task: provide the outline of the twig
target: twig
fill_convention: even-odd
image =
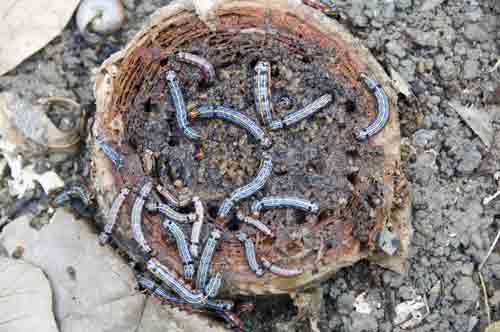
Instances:
[[[486,256],[481,263],[478,268],[478,271],[481,271],[482,268],[493,251],[496,245],[500,238],[500,228],[491,246],[488,251],[487,255]]]
[[[481,271],[478,271],[478,274],[483,292],[484,303],[487,315],[488,326],[490,323],[491,325],[491,316],[490,309],[488,301],[488,297],[486,288],[483,277]]]
[[[497,71],[497,70],[500,66],[500,58],[499,58],[496,63],[488,72],[490,73],[496,71]]]

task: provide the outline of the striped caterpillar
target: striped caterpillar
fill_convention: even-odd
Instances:
[[[228,198],[224,200],[218,212],[218,218],[226,218],[232,208],[235,204],[241,200],[251,196],[264,187],[267,181],[270,177],[272,173],[272,161],[270,158],[266,158],[262,163],[255,178],[251,182],[244,186],[234,191]]]
[[[252,135],[254,139],[262,145],[262,147],[266,149],[271,147],[272,141],[258,125],[249,118],[243,114],[235,111],[223,106],[206,105],[200,107],[195,111],[189,114],[191,118],[200,118],[205,119],[216,118],[225,120],[238,126],[246,130],[250,134]]]
[[[199,68],[203,75],[204,80],[209,83],[215,80],[216,73],[213,65],[204,58],[200,56],[191,53],[183,52],[179,52],[176,56],[176,60],[190,64],[195,66]]]
[[[151,181],[146,181],[139,193],[134,203],[131,214],[131,225],[133,233],[134,238],[144,252],[149,253],[152,251],[151,247],[146,242],[142,228],[142,213],[146,197],[150,194],[153,185]]]
[[[165,219],[163,223],[163,227],[169,231],[174,238],[176,242],[178,251],[184,266],[184,278],[188,280],[192,280],[194,273],[194,266],[193,262],[188,246],[185,236],[181,228],[175,222],[168,219]]]
[[[201,140],[201,135],[194,130],[189,126],[186,110],[186,107],[183,95],[178,83],[176,73],[171,70],[166,73],[166,78],[168,82],[169,89],[176,112],[176,117],[177,123],[179,127],[183,132],[185,136],[192,140]]]
[[[211,232],[203,250],[199,263],[197,272],[197,276],[195,282],[195,287],[198,289],[204,289],[206,284],[207,277],[214,254],[219,241],[223,234],[218,230],[216,229]]]
[[[259,220],[251,217],[249,216],[244,216],[243,214],[239,213],[238,213],[237,217],[245,223],[254,227],[263,233],[267,236],[272,237],[274,238],[275,236],[274,232],[266,225]]]
[[[292,208],[315,214],[319,212],[319,206],[315,203],[310,202],[310,201],[294,197],[269,196],[262,199],[253,203],[251,207],[251,211],[253,216],[258,217],[261,211],[266,209],[281,208]]]
[[[111,207],[108,213],[107,218],[108,220],[104,227],[104,229],[99,236],[99,243],[102,245],[106,244],[111,236],[114,227],[117,220],[119,211],[130,191],[128,188],[124,187],[116,197],[113,202]]]
[[[272,122],[272,105],[271,100],[270,79],[271,81],[270,72],[271,68],[269,62],[265,61],[259,61],[255,68],[255,85],[254,92],[256,108],[259,117],[264,125],[267,126]]]
[[[178,199],[165,187],[157,184],[156,189],[160,194],[167,202],[171,207],[175,209],[185,207],[191,203],[191,200],[187,199],[181,200]]]
[[[197,217],[195,214],[183,214],[176,211],[166,204],[158,202],[148,202],[145,207],[148,211],[153,212],[159,212],[168,218],[178,222],[184,223],[191,222],[195,221]]]
[[[202,303],[206,303],[207,298],[203,293],[199,292],[193,291],[190,286],[180,282],[170,271],[155,258],[150,258],[147,263],[147,269],[155,276],[159,279],[169,288],[177,294],[184,300],[189,303],[193,304]]]
[[[325,94],[303,108],[294,112],[288,114],[283,117],[283,119],[279,120],[272,121],[270,125],[270,129],[275,130],[280,129],[284,127],[289,127],[305,119],[310,117],[319,111],[324,107],[330,103],[333,99],[332,95],[328,94]]]
[[[173,295],[168,292],[159,284],[150,279],[140,275],[138,275],[137,280],[140,286],[145,289],[151,292],[155,296],[161,299],[174,305],[179,306],[187,305],[196,310],[204,310],[221,311],[232,310],[234,306],[234,303],[229,301],[221,301],[207,300],[206,303],[200,304],[190,304],[186,301],[179,297]]]
[[[237,239],[241,242],[243,243],[245,249],[245,253],[247,260],[247,262],[251,270],[255,273],[257,277],[260,277],[265,273],[259,265],[256,259],[255,248],[253,241],[249,238],[247,234],[243,232],[239,232],[237,235]]]
[[[56,206],[60,206],[69,201],[72,197],[77,198],[82,201],[85,206],[89,206],[91,202],[91,197],[87,190],[82,187],[76,185],[69,188],[53,198],[50,205]]]
[[[193,257],[197,258],[199,254],[199,242],[204,220],[204,207],[202,202],[199,197],[195,196],[193,199],[195,209],[195,213],[197,218],[193,225],[192,229],[191,238],[191,243],[190,250]]]
[[[270,272],[279,276],[288,277],[294,277],[304,273],[304,269],[300,268],[287,268],[281,267],[276,265],[264,258],[262,258],[261,261],[264,268],[270,271]]]
[[[99,137],[96,137],[96,142],[107,157],[115,166],[118,170],[121,170],[124,166],[124,159],[107,143],[105,143],[103,139]]]
[[[360,76],[363,81],[367,87],[369,91],[373,93],[377,101],[377,114],[375,118],[367,127],[362,129],[356,134],[356,138],[361,141],[365,141],[370,137],[375,135],[383,129],[387,123],[389,119],[390,113],[390,109],[388,97],[378,81],[369,77],[362,72]]]

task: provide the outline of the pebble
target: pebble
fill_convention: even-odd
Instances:
[[[404,58],[406,56],[406,52],[403,46],[402,46],[395,40],[391,40],[386,44],[386,48],[388,52],[400,58]]]
[[[395,2],[397,8],[402,10],[407,9],[411,7],[413,3],[412,4],[412,0],[400,0]]]
[[[464,33],[465,37],[470,41],[476,41],[481,42],[489,40],[491,38],[487,31],[482,27],[480,23],[470,23],[465,26]]]
[[[476,60],[472,60],[468,59],[464,64],[463,74],[463,78],[466,79],[472,79],[477,78],[480,74],[479,66],[479,62]]]
[[[425,149],[426,149],[430,148],[438,133],[436,130],[420,129],[418,130],[417,130],[413,136],[413,144],[415,147],[419,147]]]
[[[466,144],[464,148],[464,153],[457,167],[457,171],[464,175],[468,175],[472,173],[475,169],[479,167],[480,163],[481,163],[482,157],[481,153],[478,151],[476,147],[470,144]]]
[[[474,302],[479,299],[479,288],[474,282],[472,278],[467,276],[461,278],[457,283],[452,292],[455,297],[460,301],[469,301]]]
[[[426,0],[422,5],[420,8],[420,11],[428,11],[433,9],[440,5],[445,1],[443,0]]]
[[[425,47],[437,47],[438,45],[439,35],[437,31],[429,31],[425,32],[420,30],[413,29],[409,29],[408,28],[407,33],[417,45]]]
[[[378,323],[374,316],[369,314],[362,314],[357,312],[353,312],[351,315],[352,323],[350,331],[353,332],[374,332],[378,331]]]
[[[337,311],[342,314],[349,314],[353,309],[353,305],[355,301],[355,298],[352,292],[348,292],[341,295],[337,300]]]
[[[400,64],[398,70],[401,75],[406,81],[411,82],[415,80],[416,62],[410,59],[405,59],[400,62]]]
[[[410,300],[414,298],[416,296],[415,291],[412,287],[407,286],[403,286],[399,289],[398,294],[398,296],[404,300]]]

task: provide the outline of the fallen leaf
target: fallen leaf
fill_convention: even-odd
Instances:
[[[31,0],[4,0],[0,2],[0,16],[2,23],[0,26],[0,46],[0,76],[14,68],[24,60],[46,45],[60,33],[68,22],[77,6],[80,0],[53,0],[49,1]]]
[[[493,110],[490,110],[490,112],[472,107],[467,107],[463,106],[458,102],[454,101],[448,103],[460,116],[466,123],[479,137],[485,145],[489,148],[493,141],[494,134],[494,130],[492,124],[492,118]]]
[[[390,66],[389,71],[393,85],[396,90],[402,94],[407,98],[413,97],[414,95],[408,83],[396,70],[391,67]]]

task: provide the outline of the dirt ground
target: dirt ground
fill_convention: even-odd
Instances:
[[[496,217],[500,204],[500,198],[486,207],[481,204],[482,199],[496,191],[493,173],[500,168],[500,131],[496,135],[492,146],[489,150],[447,103],[454,101],[481,109],[500,103],[500,73],[490,71],[500,57],[500,2],[496,0],[461,0],[457,1],[429,0],[354,0],[337,2],[342,22],[375,56],[386,69],[395,68],[409,83],[416,97],[408,99],[401,96],[398,111],[402,126],[402,140],[407,174],[412,184],[414,234],[410,248],[409,271],[403,276],[364,262],[343,270],[333,279],[322,284],[323,302],[319,324],[320,331],[360,332],[365,331],[402,331],[394,322],[396,304],[419,297],[425,298],[430,312],[414,331],[450,331],[463,332],[482,331],[488,322],[481,286],[476,268],[486,255],[499,229]],[[166,0],[125,0],[127,21],[119,32],[91,43],[81,36],[73,19],[59,38],[6,75],[0,77],[0,91],[9,90],[31,99],[53,95],[70,97],[78,101],[89,115],[95,111],[93,92],[92,71],[110,55],[124,46],[135,34],[154,10],[170,2]],[[292,301],[285,297],[255,299],[256,311],[242,315],[250,331],[310,331],[306,318],[298,316]],[[0,176],[0,215],[12,218],[27,211],[36,214],[36,226],[48,222],[46,200],[39,189],[28,193],[29,204],[20,209],[7,190],[7,173]],[[500,317],[500,251],[494,250],[482,270],[493,322]],[[82,174],[82,166],[63,154],[54,154],[36,161],[37,170],[54,169],[67,181]],[[353,307],[356,297],[364,291],[374,310],[370,313],[363,313]],[[499,114],[493,117],[495,129],[500,128]],[[221,123],[211,128],[215,136]],[[56,108],[53,115],[56,121],[59,115]],[[291,165],[290,177],[296,165]],[[317,90],[314,97],[324,92]],[[321,154],[319,150],[310,153]]]

